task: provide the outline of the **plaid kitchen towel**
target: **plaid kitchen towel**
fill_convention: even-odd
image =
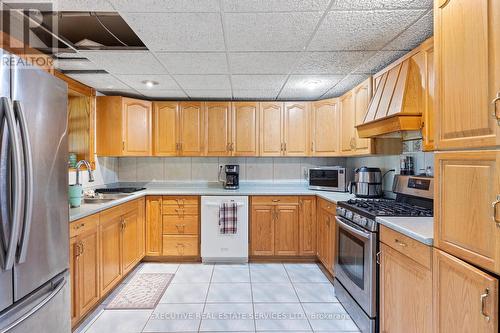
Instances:
[[[220,204],[219,211],[219,230],[220,234],[236,234],[237,230],[237,202],[224,202]]]

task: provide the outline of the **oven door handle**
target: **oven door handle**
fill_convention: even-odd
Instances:
[[[353,227],[346,223],[344,219],[337,216],[335,218],[339,226],[346,230],[355,234],[365,239],[370,239],[372,235],[370,234],[372,233],[361,231],[363,230],[357,230],[359,229]]]

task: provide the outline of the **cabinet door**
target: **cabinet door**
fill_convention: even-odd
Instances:
[[[363,123],[366,114],[368,109],[372,94],[372,80],[373,79],[369,78],[353,90],[354,106],[354,124],[355,126]],[[355,145],[356,153],[361,154],[367,154],[371,153],[371,139],[359,138],[358,133],[356,129],[354,129],[355,141]]]
[[[154,155],[159,156],[176,156],[178,153],[178,135],[179,137],[178,128],[178,112],[179,102],[153,102],[154,114]]]
[[[436,66],[436,83],[437,87],[436,96],[438,102],[436,122],[437,140],[436,144],[439,149],[467,148],[472,147],[489,147],[497,144],[498,126],[493,116],[494,106],[491,102],[500,90],[500,77],[498,49],[500,42],[500,4],[498,0],[486,0],[482,1],[466,0],[439,0],[434,2]]]
[[[435,177],[440,180],[436,186],[435,239],[437,247],[460,258],[493,272],[500,273],[500,228],[495,219],[500,222],[500,214],[497,208],[497,217],[493,217],[494,211],[492,204],[500,193],[500,150],[494,151],[477,151],[435,154]]]
[[[259,111],[257,102],[234,102],[232,108],[232,141],[231,148],[233,156],[258,156]]]
[[[414,261],[408,257],[400,253],[381,243],[380,286],[380,331],[388,333],[396,332],[419,333],[431,333],[433,329],[432,324],[432,272],[427,268]]]
[[[99,236],[98,227],[96,226],[91,230],[86,232],[78,237],[81,252],[79,256],[78,265],[78,275],[79,281],[78,285],[79,299],[79,312],[80,316],[83,316],[90,311],[99,300],[100,296],[99,283]]]
[[[204,117],[203,106],[201,102],[180,102],[179,112],[180,154],[183,156],[202,156],[204,153]]]
[[[231,102],[206,102],[205,105],[205,124],[206,146],[205,151],[207,156],[229,156],[231,153],[230,147],[231,141]]]
[[[120,280],[122,276],[121,263],[121,238],[122,220],[121,216],[112,216],[108,217],[104,214],[101,214],[100,235],[100,257],[101,277],[100,281],[101,295],[107,294]]]
[[[333,275],[334,273],[333,268],[335,256],[335,244],[336,240],[335,227],[335,216],[329,212],[325,214],[326,219],[325,228],[324,248],[326,265],[326,269]]]
[[[139,217],[137,209],[129,212],[123,216],[122,245],[122,269],[123,275],[127,274],[134,266],[138,262],[139,252],[139,238],[138,231]]]
[[[275,255],[286,256],[295,256],[299,254],[299,218],[298,207],[294,205],[277,205],[275,208],[276,212],[275,227]]]
[[[433,266],[433,285],[434,297],[433,301],[435,333],[459,332],[471,332],[494,333],[498,332],[498,324],[499,308],[498,279],[440,250],[434,249]]]
[[[255,256],[270,256],[274,255],[275,245],[274,238],[275,240],[275,230],[274,225],[275,215],[274,206],[270,205],[252,205],[251,210],[251,224],[250,228],[251,232],[251,254]]]
[[[434,48],[432,42],[428,49],[423,50],[425,58],[425,66],[426,70],[425,77],[425,105],[422,117],[422,122],[423,150],[426,151],[433,151],[435,146],[434,131],[434,118],[435,114],[434,110],[435,94],[435,77],[434,54]]]
[[[283,132],[283,103],[275,102],[260,102],[260,156],[282,156]]]
[[[308,196],[306,197],[301,197],[299,203],[299,254],[305,256],[314,256],[316,253],[316,200],[314,196]]]
[[[78,271],[79,249],[77,243],[77,237],[73,237],[69,239],[69,244],[70,256],[69,254],[70,262],[70,269],[71,291],[71,322],[72,328],[78,322],[79,318],[78,303],[79,305],[78,284],[79,281],[78,276]]]
[[[151,146],[152,136],[151,124],[152,112],[152,106],[151,102],[128,98],[123,98],[122,114],[123,124],[123,154],[133,156],[148,156],[152,154]]]
[[[161,210],[162,204],[162,196],[148,196],[146,199],[146,255],[151,256],[157,256],[161,255],[162,249],[161,247],[162,243],[162,214]]]
[[[312,108],[311,113],[312,117],[311,136],[311,152],[313,156],[335,156],[339,154],[339,141],[340,133],[338,99],[330,99],[312,103]]]
[[[340,114],[341,134],[340,145],[341,153],[345,154],[349,154],[355,149],[354,124],[355,118],[354,99],[352,93],[353,92],[349,92],[341,97],[340,98]]]
[[[310,152],[309,115],[310,103],[302,102],[289,102],[284,104],[284,151],[286,156],[308,156]]]

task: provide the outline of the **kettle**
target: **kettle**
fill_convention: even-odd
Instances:
[[[349,192],[356,195],[356,197],[365,198],[379,198],[383,196],[382,181],[382,174],[380,168],[363,166],[354,170],[355,176],[355,180],[349,183]]]

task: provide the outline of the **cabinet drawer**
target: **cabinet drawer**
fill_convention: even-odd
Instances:
[[[99,221],[99,214],[95,214],[90,216],[74,221],[70,223],[70,228],[69,232],[70,234],[70,238],[84,233],[87,231],[97,228]]]
[[[163,215],[162,219],[163,227],[163,234],[190,234],[197,235],[199,232],[199,217],[196,215],[186,215],[182,216],[172,215]]]
[[[413,260],[430,269],[431,269],[432,257],[432,248],[413,239],[391,229],[381,225],[380,234],[380,241],[389,246],[395,250],[405,255]]]
[[[197,206],[186,206],[182,207],[176,206],[163,206],[162,211],[163,215],[172,215],[181,217],[187,215],[198,215],[199,211],[199,207]]]
[[[326,211],[331,214],[336,215],[336,205],[333,203],[329,201],[323,199],[319,199],[319,204],[320,208]]]
[[[285,204],[294,204],[298,205],[299,200],[299,196],[253,196],[252,199],[252,204],[272,205]]]
[[[163,235],[163,250],[162,254],[165,256],[198,256],[198,236],[185,236],[167,235]]]
[[[179,206],[177,207],[188,205],[198,205],[199,200],[199,196],[164,196],[163,195],[162,200],[163,205],[164,205]]]

